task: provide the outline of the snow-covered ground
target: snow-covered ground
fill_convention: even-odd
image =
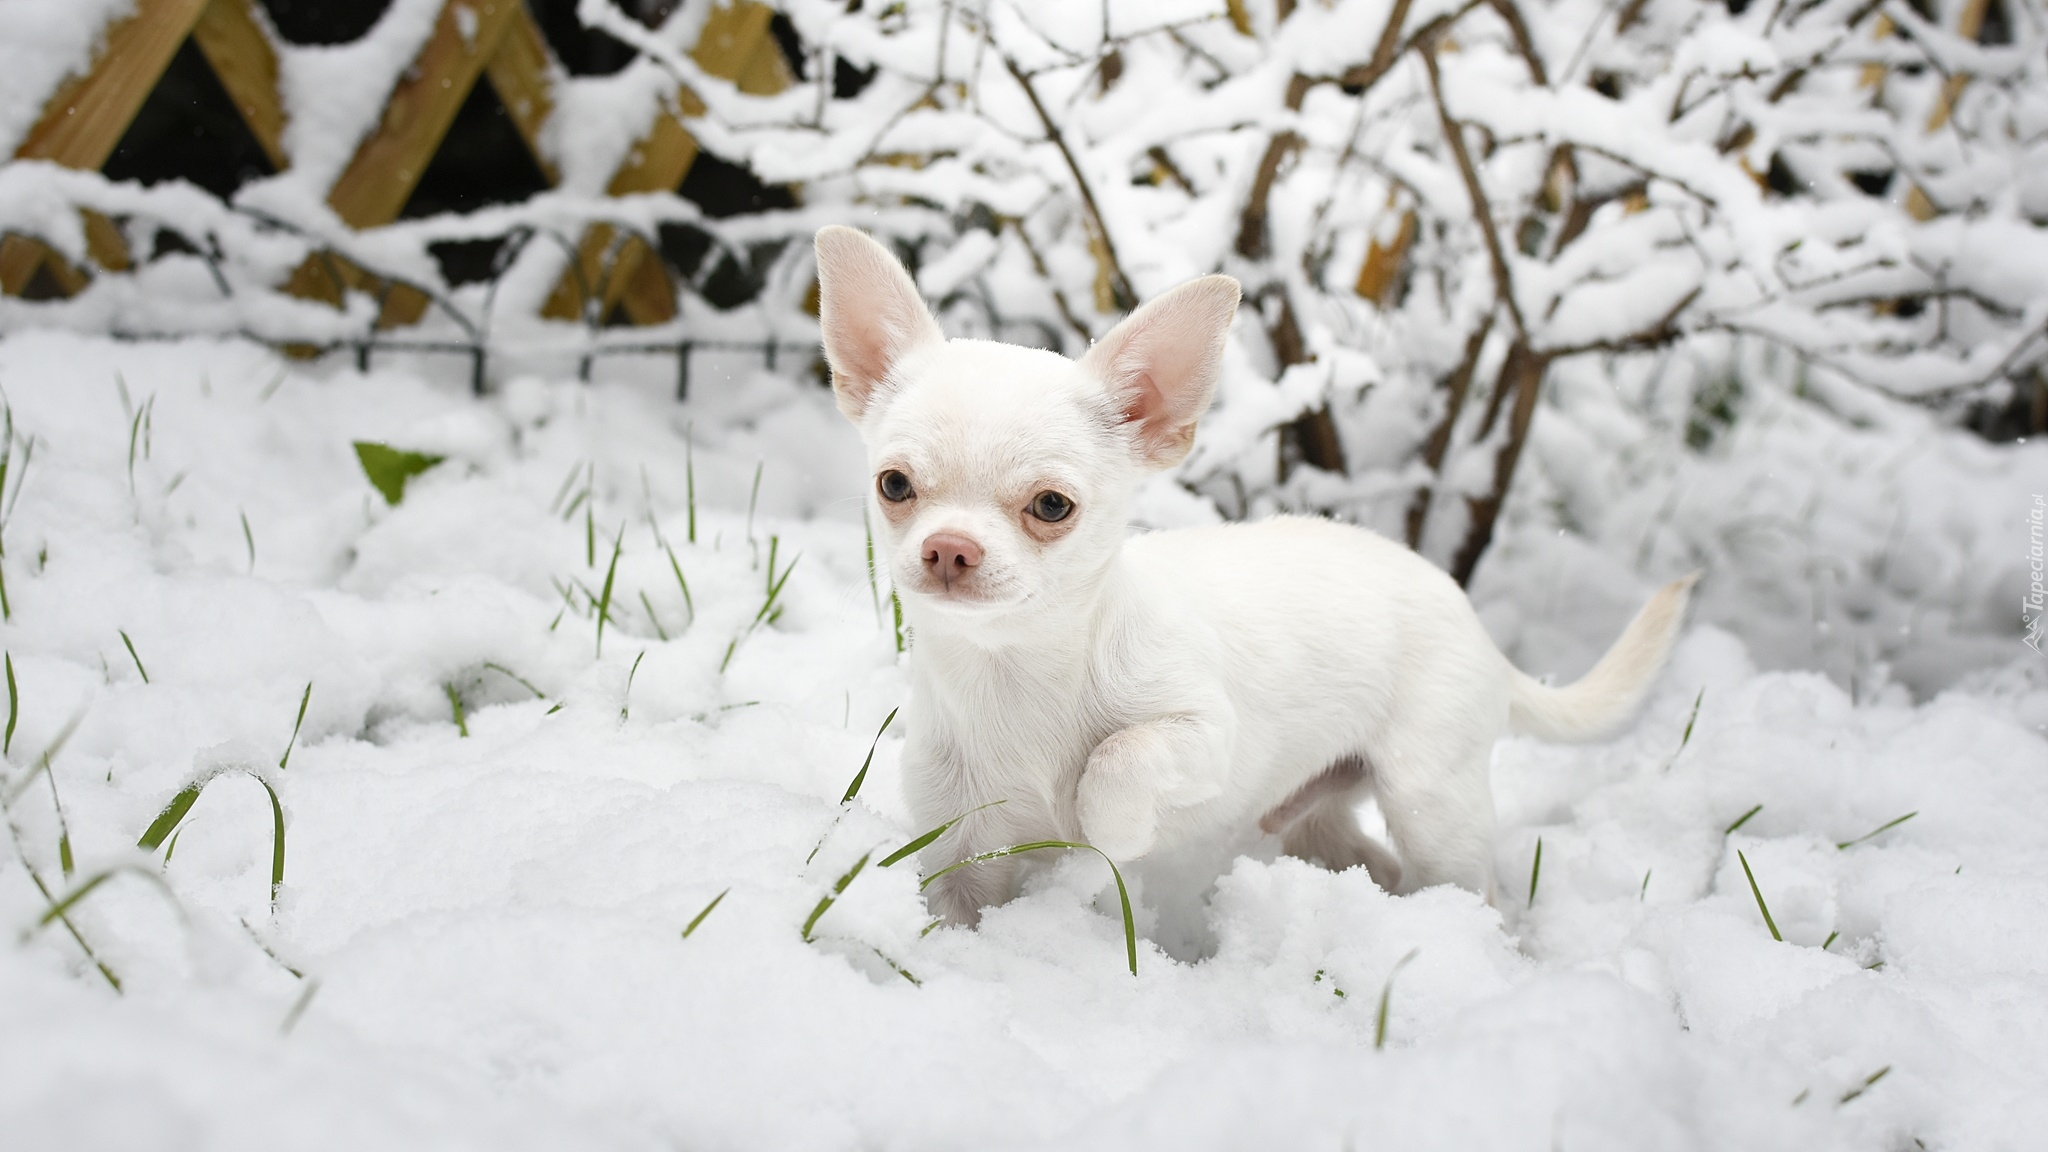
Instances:
[[[1142,938],[1131,976],[1108,870],[1091,858],[1056,861],[977,931],[930,930],[911,862],[876,863],[915,835],[898,798],[896,732],[883,734],[857,800],[840,804],[882,721],[907,695],[886,595],[867,578],[855,437],[813,384],[700,368],[693,402],[677,406],[661,383],[508,381],[487,400],[415,373],[297,364],[239,343],[135,344],[31,332],[0,342],[0,376],[18,436],[0,505],[8,618],[0,628],[19,698],[5,768],[13,841],[1,847],[0,1132],[7,1148],[1372,1148],[2027,1148],[2048,1128],[2048,670],[2027,649],[1918,705],[1898,687],[1850,694],[1817,672],[1759,672],[1731,632],[1695,626],[1639,726],[1600,748],[1503,741],[1498,756],[1500,909],[1456,890],[1389,898],[1361,872],[1332,874],[1270,854],[1235,861],[1176,959]],[[1649,579],[1587,607],[1555,587],[1562,545],[1528,514],[1483,583],[1524,659],[1563,632],[1589,660]],[[447,456],[388,507],[357,465],[355,439]],[[216,771],[166,853],[136,842],[182,786]],[[119,994],[47,909],[27,866],[58,894],[122,868],[69,910]],[[273,826],[269,787],[285,819],[285,879],[272,907]],[[1954,469],[1919,486],[1979,483],[1984,501],[2023,499]],[[1159,922],[1142,868],[1133,877],[1141,934]],[[862,857],[869,861],[821,916],[815,909]],[[611,590],[602,650],[590,602]],[[42,777],[38,758],[76,721]]]

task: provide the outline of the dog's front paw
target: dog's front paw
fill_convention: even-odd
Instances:
[[[1083,774],[1078,797],[1078,812],[1083,833],[1088,843],[1118,863],[1137,859],[1152,850],[1157,834],[1157,812],[1151,796],[1125,780],[1117,780],[1104,773],[1089,772]]]

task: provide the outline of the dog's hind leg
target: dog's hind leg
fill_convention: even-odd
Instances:
[[[1404,868],[1402,893],[1444,883],[1457,884],[1493,900],[1495,815],[1489,777],[1490,741],[1473,737],[1457,748],[1392,749],[1375,755],[1377,770],[1371,783]]]
[[[1356,806],[1365,798],[1370,779],[1364,759],[1357,755],[1342,757],[1321,774],[1312,779],[1260,820],[1262,831],[1281,834],[1284,853],[1338,872],[1362,864],[1376,883],[1388,892],[1396,891],[1403,875],[1401,865],[1387,848],[1365,833],[1358,821]]]

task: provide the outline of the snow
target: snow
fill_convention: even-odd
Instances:
[[[866,577],[858,445],[821,388],[725,364],[677,406],[663,368],[608,367],[592,385],[528,374],[473,400],[458,373],[285,360],[240,341],[133,342],[24,331],[0,341],[0,373],[18,437],[0,504],[9,618],[0,627],[21,695],[6,768],[15,841],[0,860],[0,997],[0,1120],[10,1148],[1464,1148],[2025,1148],[2048,1120],[2048,666],[2015,640],[1939,693],[1759,667],[1742,638],[1710,622],[1693,627],[1638,727],[1591,749],[1504,740],[1497,753],[1499,907],[1452,889],[1390,898],[1368,880],[1262,854],[1230,862],[1190,921],[1168,896],[1191,879],[1132,870],[1141,939],[1138,976],[1126,972],[1113,886],[1093,859],[1045,860],[1025,895],[971,930],[927,928],[911,863],[875,863],[908,839],[892,727],[855,803],[839,802],[884,717],[907,696],[886,598]],[[1531,668],[1576,673],[1653,581],[1629,568],[1631,504],[1597,474],[1562,498],[1572,449],[1543,445],[1478,594],[1489,620]],[[1989,509],[2036,464],[1920,426],[1838,431],[1757,375],[1772,419],[1668,484],[1708,484],[1716,470],[1829,468],[1907,438],[1925,443],[1897,490],[1815,486],[1816,524],[1846,534],[1887,498],[1965,568],[2024,555],[2025,533]],[[287,823],[286,877],[272,910],[270,802],[248,775],[222,775],[195,804],[168,862],[134,842],[187,779],[216,767],[248,767],[275,786]],[[370,489],[349,446],[361,438],[446,456],[390,508]],[[124,987],[117,996],[44,910],[23,859],[56,890],[134,864],[77,904],[71,919]],[[1628,429],[1570,376],[1537,426],[1617,437]],[[1561,540],[1544,517],[1557,498],[1611,510],[1609,526]],[[75,716],[49,770],[79,863],[63,881],[51,785],[29,772]],[[1215,515],[1170,482],[1140,501],[1155,523]],[[621,540],[602,656],[583,587],[598,595]],[[864,853],[871,860],[803,939],[805,919]],[[756,629],[774,555],[783,612]],[[1785,941],[1772,940],[1742,867],[1746,861]],[[278,767],[306,684],[312,693],[288,766]],[[690,583],[688,607],[660,539]]]

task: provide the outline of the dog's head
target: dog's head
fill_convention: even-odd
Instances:
[[[905,599],[950,619],[995,624],[1035,609],[1072,610],[1087,602],[1125,537],[1128,495],[1145,473],[1177,464],[1191,449],[1196,422],[1210,404],[1240,287],[1228,276],[1207,276],[1182,285],[1137,309],[1076,362],[1052,352],[976,340],[946,340],[894,254],[859,231],[835,225],[816,235],[823,339],[839,407],[859,427],[869,453],[871,501],[886,532],[889,571]]]

